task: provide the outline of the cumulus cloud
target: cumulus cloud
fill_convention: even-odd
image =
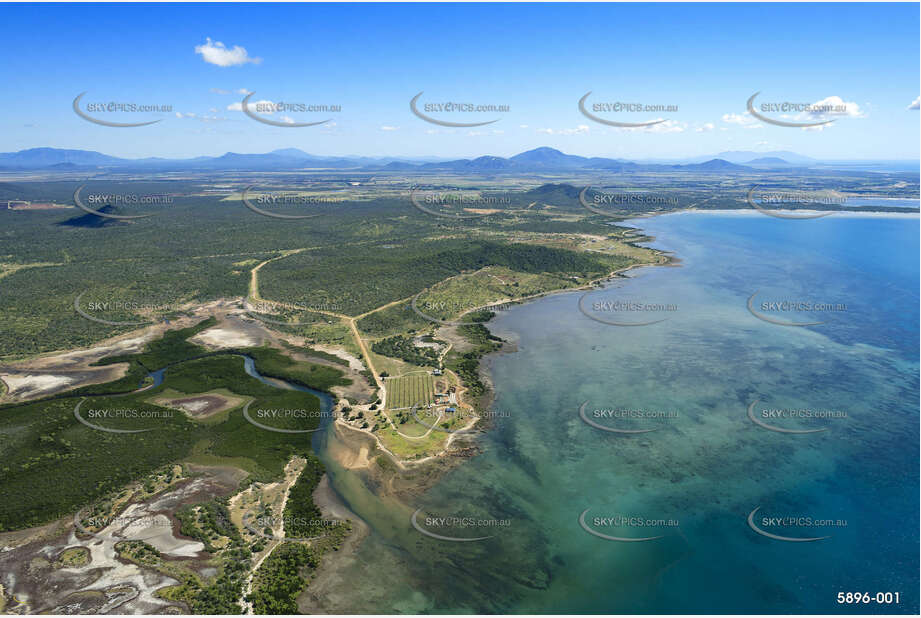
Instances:
[[[782,118],[790,118],[797,122],[818,122],[848,118],[862,118],[867,116],[856,102],[847,102],[837,96],[830,96],[811,104],[812,110],[804,111],[792,116],[783,114]],[[823,131],[834,125],[827,124],[823,125],[801,127],[805,131]]]
[[[614,129],[621,132],[636,132],[659,133],[677,133],[684,132],[687,128],[687,123],[683,123],[675,120],[665,120],[656,124],[640,127],[618,127]]]
[[[252,93],[254,91],[251,91],[245,88],[240,88],[235,91],[237,94],[248,95]]]
[[[219,41],[213,41],[208,37],[205,44],[194,46],[195,53],[200,54],[205,62],[223,67],[237,66],[249,63],[257,64],[261,62],[261,58],[254,57],[250,57],[246,49],[236,44],[233,48],[228,48],[225,44]]]
[[[856,102],[846,102],[841,97],[835,96],[830,96],[811,104],[814,109],[812,111],[804,112],[797,117],[804,119],[816,120],[829,119],[837,117],[846,117],[859,118],[865,116]]]
[[[395,131],[399,129],[399,127],[386,125],[382,125],[380,128],[381,131]]]
[[[921,109],[921,96],[920,96],[914,100],[907,108],[907,109],[912,110],[917,110]]]
[[[198,114],[191,112],[175,112],[175,117],[181,119],[193,119],[204,123],[226,120],[226,118],[215,115],[218,109],[214,108],[209,109],[213,114]]]
[[[707,132],[712,131],[716,128],[715,127],[714,123],[705,123],[701,126],[696,128],[694,132]]]
[[[722,119],[723,123],[739,125],[744,128],[751,129],[758,129],[763,127],[763,125],[747,111],[742,114],[729,113],[723,114]]]
[[[538,128],[536,132],[551,135],[568,135],[585,134],[589,133],[589,126],[583,124],[578,126],[575,128],[560,129],[546,128]]]
[[[271,106],[274,106],[274,102],[267,100],[260,100],[258,101],[251,101],[247,103],[248,109],[252,112],[257,112],[257,106],[264,105],[267,107],[258,112],[268,114],[275,113],[271,110]],[[242,111],[242,102],[238,101],[228,105],[226,109],[230,111]]]
[[[226,95],[230,94],[230,91],[218,88],[211,88],[210,87],[209,92],[214,93],[212,94]]]

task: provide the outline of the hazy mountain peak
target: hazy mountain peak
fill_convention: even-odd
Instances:
[[[276,149],[267,154],[270,154],[298,158],[313,158],[313,156],[297,148],[285,148],[281,149]]]

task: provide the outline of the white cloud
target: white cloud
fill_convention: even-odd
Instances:
[[[252,112],[256,112],[259,105],[274,106],[274,102],[267,100],[262,100],[258,101],[251,101],[247,103],[248,109]],[[242,102],[238,101],[228,105],[226,109],[230,111],[242,111]],[[269,114],[275,113],[269,109],[265,109],[258,112]]]
[[[380,127],[381,132],[382,131],[395,131],[399,129],[399,127],[386,125],[384,125]]]
[[[214,107],[209,108],[209,110],[210,113],[215,114],[218,112],[218,109]]]
[[[574,128],[560,129],[546,128],[541,128],[537,129],[537,133],[542,133],[550,135],[565,135],[588,134],[590,129],[588,125],[581,124]]]
[[[907,108],[907,109],[912,110],[916,110],[921,109],[921,96],[920,96],[914,100]]]
[[[805,112],[805,118],[842,117],[860,118],[865,116],[856,102],[845,102],[841,97],[835,96],[831,96],[811,104],[815,108],[829,108],[823,111],[813,111]]]
[[[213,114],[198,114],[190,112],[175,112],[175,117],[181,119],[194,119],[206,123],[226,120],[226,118],[215,115],[218,110],[214,108],[209,109]]]
[[[763,128],[763,125],[758,122],[759,121],[747,111],[742,114],[729,113],[722,116],[722,122],[729,124],[735,124],[748,129],[756,129]]]
[[[813,110],[800,113],[792,117],[795,121],[804,122],[816,122],[844,118],[862,118],[866,115],[855,102],[847,102],[837,96],[831,96],[811,104]],[[806,131],[822,131],[834,125],[827,124],[823,125],[801,127]]]
[[[529,125],[523,124],[522,124],[518,126],[523,129],[527,129]]]
[[[293,124],[296,123],[294,119],[288,116],[281,116],[279,121],[284,122],[289,124]]]
[[[209,91],[214,94],[225,95],[230,94],[230,91],[218,88],[210,88]]]
[[[213,41],[208,37],[205,44],[194,46],[195,53],[200,54],[205,62],[223,67],[237,66],[249,63],[257,64],[261,62],[261,58],[250,57],[246,49],[238,45],[228,49],[221,41]]]
[[[235,91],[237,94],[248,95],[252,93],[253,92],[245,88],[240,88]]]
[[[683,123],[675,120],[665,120],[656,124],[640,127],[617,127],[615,130],[622,132],[636,132],[659,133],[677,133],[684,132],[687,127],[687,123]]]
[[[694,132],[707,132],[712,131],[716,128],[715,127],[714,123],[706,123],[701,126],[696,128]]]

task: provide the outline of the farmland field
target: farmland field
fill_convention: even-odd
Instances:
[[[434,401],[434,380],[430,374],[418,372],[407,375],[387,379],[386,383],[388,392],[387,409],[395,409],[408,408],[415,404],[426,404]]]

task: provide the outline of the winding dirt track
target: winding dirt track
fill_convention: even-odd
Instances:
[[[380,394],[380,411],[392,429],[406,438],[411,438],[400,431],[386,410],[386,387],[374,365],[368,348],[357,327],[356,321],[374,313],[413,299],[415,295],[402,299],[396,300],[355,316],[311,308],[312,312],[337,318],[347,323],[355,341],[362,353],[364,362],[371,373]],[[578,287],[537,293],[517,298],[506,298],[491,302],[483,307],[511,302],[517,303],[545,296],[558,292],[569,292],[593,288],[595,284],[615,276],[620,273],[639,267],[655,265],[657,262],[635,264],[609,273]],[[249,297],[255,301],[265,301],[259,294],[258,271],[266,264],[310,249],[310,248],[283,250],[281,255],[261,262],[251,270]],[[349,428],[370,435],[381,450],[389,455],[398,468],[406,471],[408,464],[417,465],[438,457],[444,452],[428,457],[410,462],[404,462],[384,445],[378,436],[370,431],[345,424]],[[459,273],[443,280],[440,283],[479,272],[485,272],[489,265],[473,273]],[[462,401],[461,395],[467,390],[459,385],[456,392],[459,406],[470,407]],[[299,309],[287,303],[270,301],[274,304],[291,309]],[[458,431],[449,435],[445,447],[446,451]],[[461,381],[453,371],[445,370],[460,385]],[[463,431],[473,426],[477,419],[473,418],[471,423]],[[463,313],[474,311],[481,308],[475,308]],[[448,352],[447,348],[441,358]]]

